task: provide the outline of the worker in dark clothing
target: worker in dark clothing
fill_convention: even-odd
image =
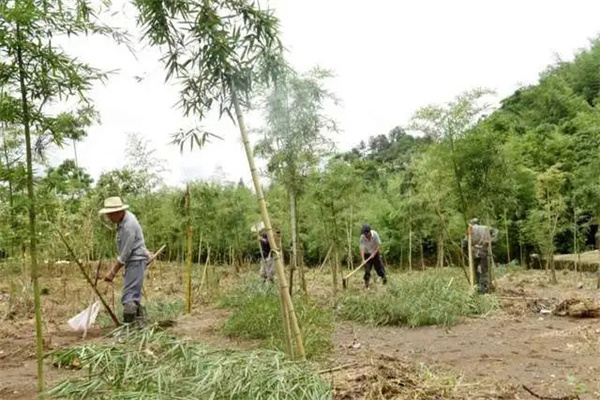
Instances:
[[[378,276],[382,277],[383,284],[387,284],[387,280],[380,252],[381,241],[379,235],[376,231],[371,229],[369,225],[366,224],[362,227],[359,247],[362,260],[367,262],[364,275],[365,288],[369,289],[369,285],[371,270],[374,268]]]
[[[271,247],[268,238],[267,233],[263,231],[260,236],[261,258],[260,277],[263,282],[269,281],[270,283],[274,283],[274,261],[271,255]]]

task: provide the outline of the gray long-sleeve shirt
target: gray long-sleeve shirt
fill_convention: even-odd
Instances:
[[[472,230],[472,242],[474,246],[489,247],[490,242],[496,242],[498,237],[498,230],[484,225],[473,225]]]
[[[121,264],[125,265],[132,261],[146,260],[148,252],[147,251],[141,226],[133,213],[126,211],[122,220],[118,223],[117,228],[116,240],[118,253],[119,253],[118,260]]]

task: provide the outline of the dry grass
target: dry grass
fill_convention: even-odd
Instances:
[[[447,400],[460,399],[494,399],[511,398],[515,391],[511,386],[499,387],[485,382],[471,383],[464,382],[461,375],[446,371],[432,369],[422,363],[409,362],[383,354],[374,354],[360,363],[341,368],[330,373],[325,372],[324,376],[329,378],[334,387],[334,398],[341,400],[379,400],[412,399],[443,399]]]

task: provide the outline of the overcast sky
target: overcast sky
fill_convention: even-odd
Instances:
[[[566,60],[600,33],[600,1],[573,0],[269,0],[280,20],[283,41],[288,50],[288,59],[297,70],[304,71],[316,65],[334,70],[336,76],[329,85],[342,101],[341,106],[331,111],[343,130],[337,137],[338,149],[346,150],[372,135],[388,133],[394,126],[405,124],[416,109],[428,104],[448,101],[461,92],[476,87],[486,87],[496,90],[500,98],[507,96],[521,85],[535,83],[540,72],[559,55]],[[175,105],[178,98],[177,88],[165,84],[163,71],[157,50],[138,45],[136,60],[127,50],[104,39],[81,38],[64,44],[65,50],[102,69],[119,70],[106,85],[98,85],[91,94],[101,115],[101,123],[91,128],[88,137],[77,148],[80,164],[96,179],[101,172],[124,166],[124,149],[127,132],[135,132],[149,140],[170,171],[165,176],[168,185],[178,185],[188,180],[216,178],[249,182],[248,167],[237,129],[230,121],[211,118],[201,124],[225,139],[207,145],[203,150],[180,154],[178,148],[168,144],[170,133],[194,124],[184,120]],[[52,151],[52,163],[57,163],[73,154],[71,147]],[[127,10],[118,20],[136,33],[133,11]],[[250,128],[257,127],[258,119],[250,119]]]

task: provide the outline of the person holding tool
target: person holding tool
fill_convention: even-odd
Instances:
[[[361,230],[361,235],[359,244],[361,257],[364,263],[366,263],[364,276],[365,288],[369,290],[369,285],[371,270],[374,266],[377,275],[382,278],[383,284],[387,284],[387,281],[383,264],[380,253],[381,240],[379,235],[376,231],[371,229],[369,225],[365,223]]]
[[[268,239],[266,231],[263,230],[260,235],[261,258],[260,273],[260,277],[262,282],[264,283],[268,280],[270,283],[274,283],[274,261],[271,255],[271,248]]]
[[[139,328],[145,327],[145,311],[141,304],[144,275],[147,263],[152,257],[151,253],[147,250],[141,226],[135,215],[127,210],[128,205],[124,204],[120,197],[110,197],[104,200],[104,207],[98,212],[102,215],[106,215],[111,222],[117,225],[116,238],[117,249],[119,254],[116,262],[111,270],[104,278],[105,282],[112,282],[121,268],[125,266],[122,297],[123,311],[123,323],[130,324],[136,322]]]
[[[472,248],[475,267],[476,279],[477,287],[480,294],[490,293],[490,279],[489,262],[488,257],[491,256],[490,251],[491,243],[496,242],[498,238],[498,230],[489,226],[481,225],[478,218],[472,218],[469,222],[472,238]]]

